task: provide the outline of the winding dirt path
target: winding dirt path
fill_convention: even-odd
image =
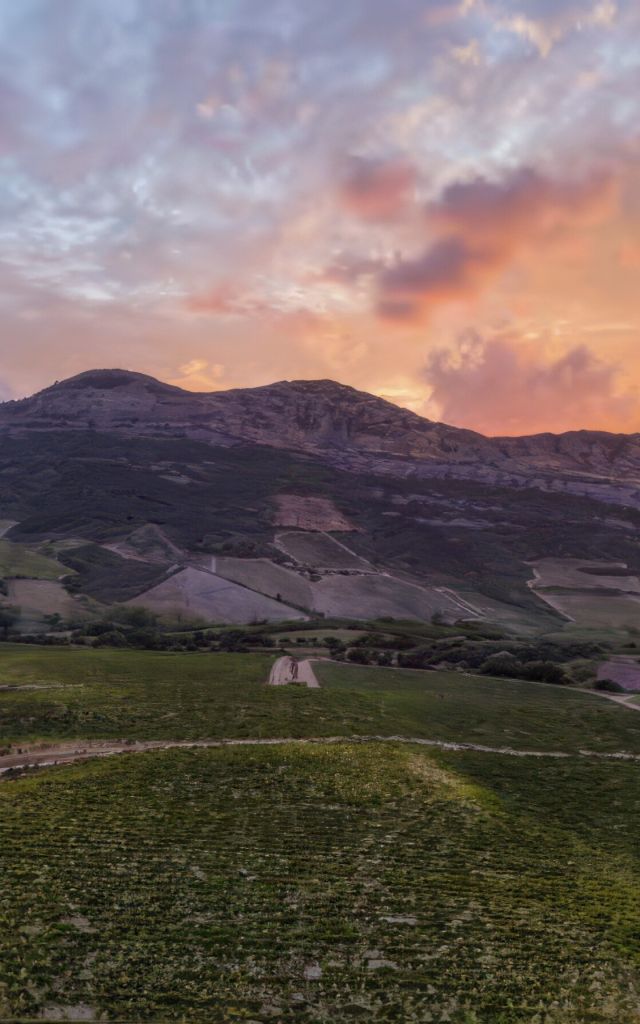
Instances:
[[[395,735],[358,735],[300,738],[248,738],[191,740],[109,741],[88,741],[47,746],[19,747],[16,752],[0,756],[0,780],[11,773],[19,773],[28,769],[70,764],[81,761],[120,754],[175,749],[217,748],[251,746],[363,744],[386,742],[422,746],[450,751],[467,751],[523,758],[554,759],[584,758],[628,762],[640,762],[640,755],[627,752],[596,752],[583,749],[574,752],[522,750],[506,747],[492,747],[484,745]]]

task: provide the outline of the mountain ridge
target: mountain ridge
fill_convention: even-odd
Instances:
[[[488,437],[477,432],[426,419],[387,400],[328,379],[280,381],[258,387],[209,392],[191,392],[140,373],[115,368],[88,371],[56,383],[28,398],[0,404],[0,432],[11,434],[45,430],[72,431],[89,430],[132,437],[187,438],[218,446],[257,445],[315,455],[343,470],[400,476],[469,478],[510,487],[532,486],[543,490],[558,489],[640,508],[640,435],[586,430],[518,436]]]
[[[7,400],[0,403],[0,421],[3,411],[30,403],[37,399],[54,394],[93,386],[100,390],[109,389],[139,383],[168,394],[180,395],[187,399],[219,398],[223,396],[254,395],[273,393],[279,390],[288,389],[295,393],[301,391],[315,392],[323,390],[329,393],[358,396],[407,414],[424,424],[444,428],[495,443],[506,442],[528,441],[545,438],[554,439],[586,436],[623,439],[640,439],[640,431],[625,433],[586,427],[565,431],[540,431],[530,434],[504,434],[490,435],[468,428],[462,427],[425,417],[385,398],[329,378],[286,378],[266,384],[252,387],[223,389],[211,391],[195,391],[162,381],[148,374],[119,368],[98,368],[84,371],[54,383],[24,398]]]

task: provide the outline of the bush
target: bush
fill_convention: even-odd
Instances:
[[[492,654],[484,660],[480,666],[480,671],[484,674],[516,678],[521,676],[523,668],[522,663],[512,654],[506,651],[502,651]]]
[[[615,681],[607,678],[599,679],[595,682],[595,689],[602,691],[616,693],[626,693],[625,689],[622,685]]]
[[[113,630],[110,632],[106,632],[95,638],[92,645],[94,647],[112,646],[113,647],[123,648],[128,646],[128,641],[126,636],[121,630]]]
[[[544,661],[535,661],[525,664],[522,668],[522,677],[529,680],[543,682],[553,684],[563,684],[568,681],[563,669],[558,665],[552,662]]]
[[[370,663],[371,657],[371,652],[363,648],[351,648],[347,654],[347,660],[352,663],[366,665]]]

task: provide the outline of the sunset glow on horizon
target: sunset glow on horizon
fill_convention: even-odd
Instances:
[[[256,386],[283,379],[330,378],[379,395],[426,416],[495,435],[588,428],[640,432],[640,2],[628,0],[264,0],[0,0],[0,156],[4,188],[0,224],[0,288],[3,330],[0,400],[22,397],[64,377],[95,367],[124,367],[197,391]]]

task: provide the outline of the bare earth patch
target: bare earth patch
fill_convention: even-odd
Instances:
[[[605,662],[599,665],[597,675],[598,679],[609,679],[619,684],[629,691],[640,691],[640,662],[633,658],[620,656],[612,658]]]
[[[357,528],[340,512],[332,501],[326,498],[281,494],[275,497],[276,511],[274,517],[274,523],[279,526],[294,527],[304,530],[334,532],[351,532]]]

